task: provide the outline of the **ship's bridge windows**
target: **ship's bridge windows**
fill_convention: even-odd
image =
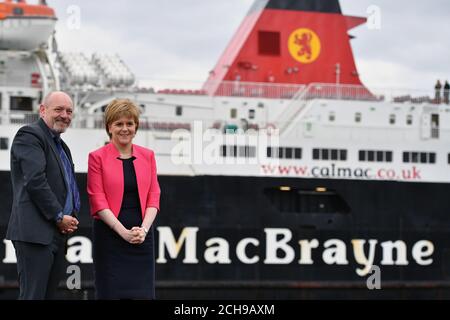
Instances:
[[[331,160],[346,161],[347,159],[347,150],[343,149],[324,149],[314,148],[313,151],[313,160]]]
[[[280,33],[278,32],[264,31],[259,31],[258,34],[258,51],[259,55],[281,56],[280,55],[281,51],[280,40]]]
[[[448,153],[448,164],[450,164],[450,153]]]
[[[356,114],[355,112],[355,122],[359,123],[360,121],[361,123],[362,116],[361,112],[357,112]]]
[[[359,150],[359,161],[378,162],[392,162],[393,158],[393,152],[391,151],[383,151],[377,150],[379,151],[373,150]]]
[[[351,210],[349,206],[343,198],[335,191],[324,188],[318,188],[310,190],[305,190],[292,187],[282,186],[284,187],[276,187],[266,188],[264,191],[265,195],[273,206],[280,212],[294,213],[341,214],[348,214]]]
[[[403,162],[406,163],[420,163],[425,164],[427,163],[432,164],[436,163],[436,153],[432,152],[421,152],[405,151],[407,152],[403,152]]]
[[[175,109],[175,112],[176,116],[182,116],[183,108],[182,106],[178,105],[177,105]]]
[[[413,116],[411,115],[407,115],[406,122],[407,125],[412,125],[413,121]]]
[[[32,107],[32,103],[33,101],[31,97],[23,97],[11,96],[10,99],[10,107],[11,111],[27,111],[32,112],[33,108]]]
[[[256,157],[256,147],[254,146],[246,146],[226,145],[222,145],[220,149],[220,156],[223,157],[239,157],[252,158]]]
[[[0,150],[8,150],[9,148],[9,138],[5,137],[0,137]]]
[[[281,147],[267,147],[267,157],[269,158],[290,159],[301,159],[302,155],[302,150],[301,148]]]

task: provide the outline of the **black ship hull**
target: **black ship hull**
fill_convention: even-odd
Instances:
[[[450,298],[450,241],[448,237],[450,229],[450,204],[447,200],[450,184],[389,182],[385,181],[303,179],[260,177],[198,176],[194,177],[171,176],[159,176],[161,188],[161,210],[155,223],[157,291],[157,298],[248,298],[279,298],[288,299],[311,298],[424,298]],[[81,228],[72,237],[79,237],[69,247],[73,260],[67,262],[81,267],[81,290],[64,290],[65,283],[61,283],[61,298],[92,298],[92,264],[88,262],[90,255],[91,222],[86,192],[82,192]],[[11,247],[1,242],[0,297],[13,298],[17,290],[16,264],[11,259]],[[0,195],[2,204],[0,210],[0,237],[4,239],[12,198],[9,172],[0,172]],[[86,190],[86,174],[77,174],[80,190]],[[377,282],[381,289],[369,289],[368,284]],[[393,243],[398,245],[397,249],[388,250]]]

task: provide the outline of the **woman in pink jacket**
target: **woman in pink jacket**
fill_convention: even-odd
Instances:
[[[97,299],[155,299],[155,269],[153,223],[159,209],[160,188],[158,184],[155,157],[153,151],[132,143],[139,126],[139,109],[132,101],[125,99],[116,99],[109,104],[105,111],[105,126],[111,142],[89,154],[87,191],[89,195],[90,209],[93,219],[93,253],[96,295]]]

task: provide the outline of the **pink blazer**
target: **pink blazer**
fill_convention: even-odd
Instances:
[[[110,209],[117,218],[120,211],[124,189],[124,181],[122,161],[116,158],[121,155],[112,142],[90,153],[88,163],[87,190],[89,197],[91,215],[98,220],[97,212],[104,209]],[[142,211],[142,216],[144,219],[146,207],[156,207],[159,212],[160,189],[157,178],[156,163],[153,151],[133,144],[133,156],[137,158],[133,161],[136,174],[140,203]]]

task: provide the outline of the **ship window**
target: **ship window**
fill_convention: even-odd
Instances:
[[[182,106],[176,106],[176,116],[181,116],[182,114],[183,109]]]
[[[281,157],[280,156],[280,148],[275,148],[277,147],[273,148],[272,149],[272,157],[277,158]]]
[[[237,150],[236,146],[229,146],[223,145],[221,149],[221,155],[224,157],[236,157],[237,155]]]
[[[332,149],[331,152],[331,160],[337,160],[338,158],[338,150],[336,149]]]
[[[9,148],[9,139],[6,137],[1,137],[0,140],[0,150],[8,150]]]
[[[293,157],[293,152],[292,154],[293,149],[291,148],[285,148],[285,158],[288,159],[292,159]]]
[[[356,112],[358,113],[355,113],[355,122],[361,122],[361,120],[362,116],[360,112]]]
[[[405,163],[409,163],[410,161],[409,153],[408,152],[404,152],[403,155],[403,162]]]
[[[365,161],[366,159],[366,152],[362,150],[360,150],[359,153],[359,161]]]
[[[278,157],[280,158],[284,158],[284,148],[280,148],[282,147],[276,149],[278,149]]]
[[[450,164],[450,153],[448,153],[448,164]]]
[[[278,187],[272,187],[264,190],[265,195],[271,204],[280,212],[295,213],[328,214],[330,213],[337,214],[348,214],[351,210],[349,206],[343,198],[333,190],[322,191],[312,190],[302,190],[292,187],[287,190],[283,190]]]
[[[332,122],[335,120],[335,113],[334,112],[330,112],[329,115],[329,121]]]
[[[390,151],[386,152],[386,162],[392,162],[392,153],[393,152]]]
[[[238,150],[237,156],[240,157],[245,157],[245,146],[237,146],[237,152]]]
[[[383,157],[384,159],[383,151],[377,151],[376,154],[376,161],[378,162],[382,162],[384,161]]]
[[[436,154],[434,153],[429,153],[429,163],[435,163],[436,161]]]
[[[270,158],[291,159],[301,159],[302,152],[302,148],[281,147],[267,147],[267,157]],[[256,154],[256,149],[255,152]]]
[[[280,55],[280,33],[278,32],[259,31],[258,34],[258,51],[259,55],[281,56]]]
[[[320,149],[313,149],[313,159],[315,160],[319,160],[320,158]]]
[[[256,157],[256,147],[252,146],[246,146],[246,157],[248,157],[252,158]]]
[[[13,111],[32,111],[32,98],[28,97],[17,97],[11,96],[10,99],[10,109]]]
[[[431,137],[434,138],[439,138],[439,114],[431,114]]]
[[[406,124],[408,125],[412,125],[413,120],[413,116],[411,115],[407,115]]]
[[[250,109],[249,112],[249,119],[254,119],[255,117],[255,110],[254,109]]]
[[[395,124],[395,115],[394,114],[390,114],[389,119],[389,124]]]
[[[403,152],[403,162],[406,163],[422,163],[424,164],[429,163],[431,164],[436,163],[436,154],[432,152]],[[450,157],[449,160],[450,162]]]
[[[420,152],[420,163],[427,163],[427,153],[422,152],[421,154]]]
[[[222,145],[220,148],[220,156],[225,157],[245,157],[247,158],[256,156],[256,147],[254,146],[242,146],[226,145]]]
[[[359,153],[359,161],[380,162],[392,162],[392,151],[382,151],[364,150],[360,150]]]
[[[313,151],[313,159],[316,160],[336,160],[345,161],[347,158],[347,150],[341,149],[320,149],[314,148]]]
[[[236,108],[232,108],[231,110],[230,108],[230,118],[233,119],[237,118],[237,110]]]
[[[281,148],[273,147],[268,147],[267,149],[267,153],[268,157],[277,158],[279,158],[280,151],[279,149]]]

